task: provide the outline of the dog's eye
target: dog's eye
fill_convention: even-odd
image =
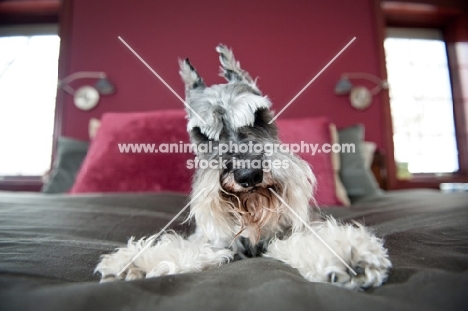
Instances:
[[[260,109],[255,112],[255,120],[254,127],[251,129],[260,133],[256,133],[259,134],[275,138],[277,137],[277,129],[275,124],[269,124],[273,117],[270,111],[266,109]]]
[[[204,141],[208,141],[210,139],[204,134],[203,133],[199,127],[194,127],[193,129],[192,127],[191,133],[192,139],[198,142]]]
[[[260,126],[264,127],[265,124],[269,124],[267,123],[270,122],[271,118],[271,116],[266,109],[260,109],[255,112],[255,126]]]

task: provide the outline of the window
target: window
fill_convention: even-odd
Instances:
[[[55,102],[57,87],[58,60],[60,39],[57,34],[57,26],[27,26],[29,27],[0,28],[0,161],[0,176],[39,176],[44,174],[50,167],[52,151]]]
[[[429,173],[440,174],[457,172],[459,168],[457,143],[454,122],[452,92],[449,73],[446,46],[440,31],[432,29],[389,28],[384,44],[388,77],[390,88],[390,103],[393,127],[394,155],[397,166],[397,174],[399,178],[404,178],[413,173]]]

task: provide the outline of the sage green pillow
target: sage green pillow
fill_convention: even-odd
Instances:
[[[60,137],[58,140],[56,161],[55,159],[50,176],[49,181],[43,185],[42,192],[47,193],[61,193],[68,192],[74,184],[76,175],[87,153],[89,144],[88,142],[73,139],[64,137]]]
[[[383,192],[379,187],[377,182],[369,167],[366,166],[363,153],[364,131],[364,127],[361,123],[353,126],[342,129],[338,131],[339,139],[340,144],[355,144],[354,152],[347,153],[341,152],[340,155],[341,165],[340,174],[340,178],[352,203],[368,198],[378,196],[383,194]]]

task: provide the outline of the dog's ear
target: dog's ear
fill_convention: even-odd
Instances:
[[[185,84],[186,89],[186,93],[192,89],[200,88],[201,89],[205,88],[205,84],[202,78],[201,78],[196,70],[191,64],[188,58],[187,58],[183,60],[179,60],[180,69],[179,73],[183,80]]]
[[[225,77],[229,82],[241,82],[246,83],[252,86],[255,90],[259,92],[258,88],[256,86],[255,81],[251,77],[248,72],[244,70],[240,67],[240,63],[236,60],[231,49],[222,44],[221,44],[216,47],[216,50],[219,54],[219,58],[221,63],[220,67],[221,71],[220,75]]]

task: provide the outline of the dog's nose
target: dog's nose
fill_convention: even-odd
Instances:
[[[262,182],[263,178],[263,170],[261,169],[239,169],[234,171],[234,180],[240,185],[245,188],[251,187],[256,185]]]

